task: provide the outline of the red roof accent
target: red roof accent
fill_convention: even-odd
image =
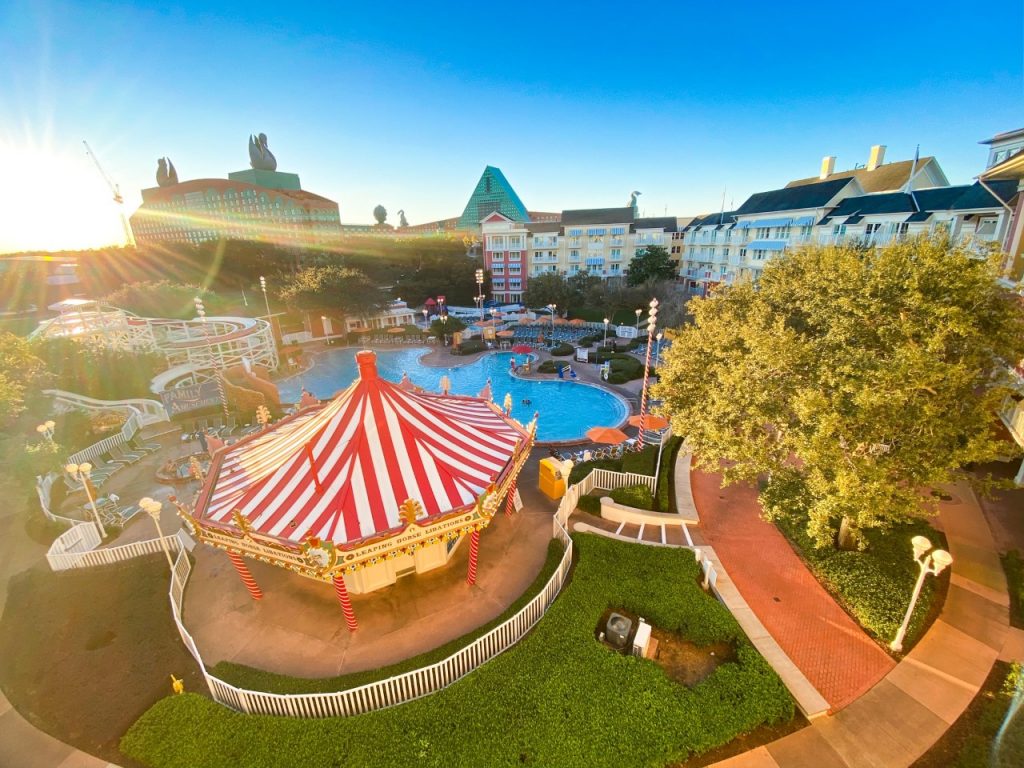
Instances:
[[[252,523],[253,531],[298,545],[312,534],[341,546],[405,527],[398,505],[411,498],[422,504],[427,519],[472,505],[483,491],[504,472],[519,449],[530,438],[526,430],[491,403],[478,398],[430,394],[406,390],[378,376],[374,352],[363,351],[356,354],[361,377],[329,403],[308,408],[218,453],[195,509],[201,522],[232,526],[232,511],[237,510]]]

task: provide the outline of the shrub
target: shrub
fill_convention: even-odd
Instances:
[[[681,437],[674,435],[667,440],[662,452],[662,458],[658,481],[656,501],[656,509],[662,512],[675,512],[674,493],[674,468],[677,456],[683,442]]]
[[[542,362],[536,369],[538,373],[552,374],[557,372],[557,367],[555,361],[549,359]]]
[[[576,348],[569,344],[561,343],[553,348],[550,353],[553,356],[563,357],[573,355]]]
[[[653,494],[646,485],[638,484],[612,490],[610,493],[611,498],[617,503],[645,510],[654,510]]]
[[[727,609],[698,587],[699,567],[687,550],[643,546],[578,534],[573,536],[579,558],[571,579],[547,613],[520,643],[444,690],[407,704],[351,718],[307,719],[245,716],[197,694],[172,695],[158,702],[131,727],[120,742],[123,751],[137,761],[159,768],[174,766],[272,765],[281,767],[340,764],[366,766],[419,765],[526,765],[577,768],[608,765],[627,750],[630,765],[661,765],[680,762],[761,726],[793,718],[794,706],[788,692],[766,661],[755,651]],[[723,664],[697,686],[689,688],[672,681],[656,663],[609,651],[592,637],[596,621],[609,605],[645,616],[656,627],[685,636],[696,643],[727,642],[735,644],[737,661]]]
[[[579,510],[592,515],[600,516],[600,496],[584,495],[579,498],[577,506]]]
[[[486,350],[486,346],[484,341],[480,339],[469,339],[462,341],[461,345],[452,349],[453,354],[464,355],[472,354]]]
[[[589,347],[596,343],[600,342],[603,337],[595,335],[587,335],[582,337],[577,341],[577,345],[583,347]]]
[[[575,463],[570,473],[568,484],[572,485],[579,482],[589,475],[592,470],[597,469],[604,469],[621,472],[622,470],[622,459],[598,459],[593,461]]]

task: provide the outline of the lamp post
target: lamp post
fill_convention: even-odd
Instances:
[[[429,324],[428,319],[429,319],[429,315],[428,311],[425,307],[422,311],[422,312],[424,319],[424,324],[426,328]]]
[[[479,301],[480,309],[480,317],[481,323],[484,319],[484,297],[482,289],[484,281],[484,273],[483,269],[476,269],[475,274],[475,279],[477,286],[477,300]]]
[[[556,304],[553,303],[546,306],[550,310],[551,316],[551,329],[552,343],[554,343],[554,325],[555,313],[557,308]]]
[[[655,367],[658,368],[660,367],[660,353],[661,343],[664,336],[663,332],[659,331],[655,337],[657,342],[656,350],[655,363]]]
[[[264,296],[267,316],[268,322],[270,322],[270,318],[271,312],[269,305],[266,280],[264,276],[260,276],[259,280],[261,289]]]
[[[643,311],[641,307],[635,310],[636,320],[636,333],[639,337],[639,330],[640,318]]]
[[[149,497],[145,497],[139,500],[139,507],[150,516],[156,527],[160,543],[172,573],[175,567],[160,525],[160,516],[162,508],[162,503]]]
[[[607,347],[607,338],[610,319],[606,317],[603,319],[604,327],[604,334],[603,347]]]
[[[447,314],[443,314],[439,318],[442,324],[443,346],[447,347],[448,343],[447,336],[447,326],[448,318]]]
[[[52,443],[53,439],[55,424],[54,420],[47,420],[36,427],[36,431],[48,441]]]
[[[932,550],[932,543],[924,536],[914,536],[912,540],[913,556],[920,570],[905,617],[894,639],[890,644],[890,649],[895,652],[902,651],[903,641],[926,576],[930,574],[936,576],[954,561],[952,556],[944,550]]]
[[[641,417],[638,440],[638,448],[643,449],[644,438],[646,409],[649,377],[652,342],[656,325],[658,300],[654,298],[650,301],[647,324],[647,346],[645,360],[644,374],[641,397],[640,412]]]
[[[94,516],[101,538],[106,538],[107,534],[97,509],[95,501],[90,488],[89,482],[92,466],[90,463],[86,462],[81,464],[69,464],[65,466],[65,471],[75,479],[81,481]]]

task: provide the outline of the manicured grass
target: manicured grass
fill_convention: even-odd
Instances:
[[[549,544],[545,562],[537,577],[528,589],[499,616],[476,630],[427,652],[386,667],[328,678],[312,679],[297,678],[273,673],[244,665],[223,661],[212,667],[211,672],[216,676],[238,687],[275,693],[302,693],[338,691],[356,687],[438,662],[466,646],[515,614],[541,591],[557,568],[564,552],[564,546],[555,538]]]
[[[1022,674],[1020,665],[997,662],[982,688],[964,713],[928,752],[913,764],[913,768],[1016,768],[1024,764],[1024,716],[1019,715],[1013,719],[996,746],[996,737],[1011,704],[1017,679]]]
[[[794,714],[793,703],[781,681],[749,643],[728,611],[698,587],[698,567],[689,551],[622,543],[590,535],[575,535],[579,558],[573,578],[534,630],[521,643],[445,690],[405,705],[347,719],[305,720],[240,715],[195,694],[165,698],[141,717],[124,736],[122,750],[153,768],[235,766],[479,766],[660,766],[709,749],[763,724],[789,720]],[[656,626],[685,635],[700,645],[723,640],[736,644],[738,661],[723,664],[692,689],[671,681],[656,663],[611,652],[593,637],[597,622],[609,605],[641,614]]]
[[[1013,627],[1024,628],[1024,560],[1018,550],[1012,550],[1001,556],[1003,568],[1006,576],[1010,601],[1010,622]]]
[[[869,546],[863,551],[841,551],[831,547],[817,550],[800,522],[781,520],[777,524],[823,585],[854,618],[881,643],[887,644],[893,639],[904,617],[919,571],[912,557],[911,540],[914,535],[927,536],[936,548],[945,548],[945,537],[923,521],[897,526],[887,531],[869,530],[865,534]],[[938,593],[936,577],[927,577],[904,640],[904,652],[908,651],[927,625],[932,602]],[[944,590],[949,578],[948,568],[938,579]]]
[[[628,472],[649,475],[654,475],[658,457],[658,446],[647,446],[643,451],[627,453],[622,459],[601,459],[575,464],[570,475],[569,484],[575,484],[584,478],[594,469],[606,469],[619,472]],[[681,437],[673,436],[667,440],[662,453],[657,492],[653,507],[644,507],[663,512],[675,512],[672,490],[674,465],[677,455],[683,441]]]

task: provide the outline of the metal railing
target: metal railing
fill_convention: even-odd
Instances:
[[[141,427],[139,414],[137,412],[131,414],[118,432],[68,457],[68,463],[77,464],[91,460],[106,453],[115,447],[126,443],[131,440]]]
[[[183,543],[177,534],[165,536],[161,539],[153,538],[116,547],[97,549],[102,540],[93,521],[77,524],[54,541],[47,553],[47,560],[52,570],[57,571],[111,564],[135,558],[143,555],[161,552],[165,543],[169,550],[175,552],[184,549]]]

